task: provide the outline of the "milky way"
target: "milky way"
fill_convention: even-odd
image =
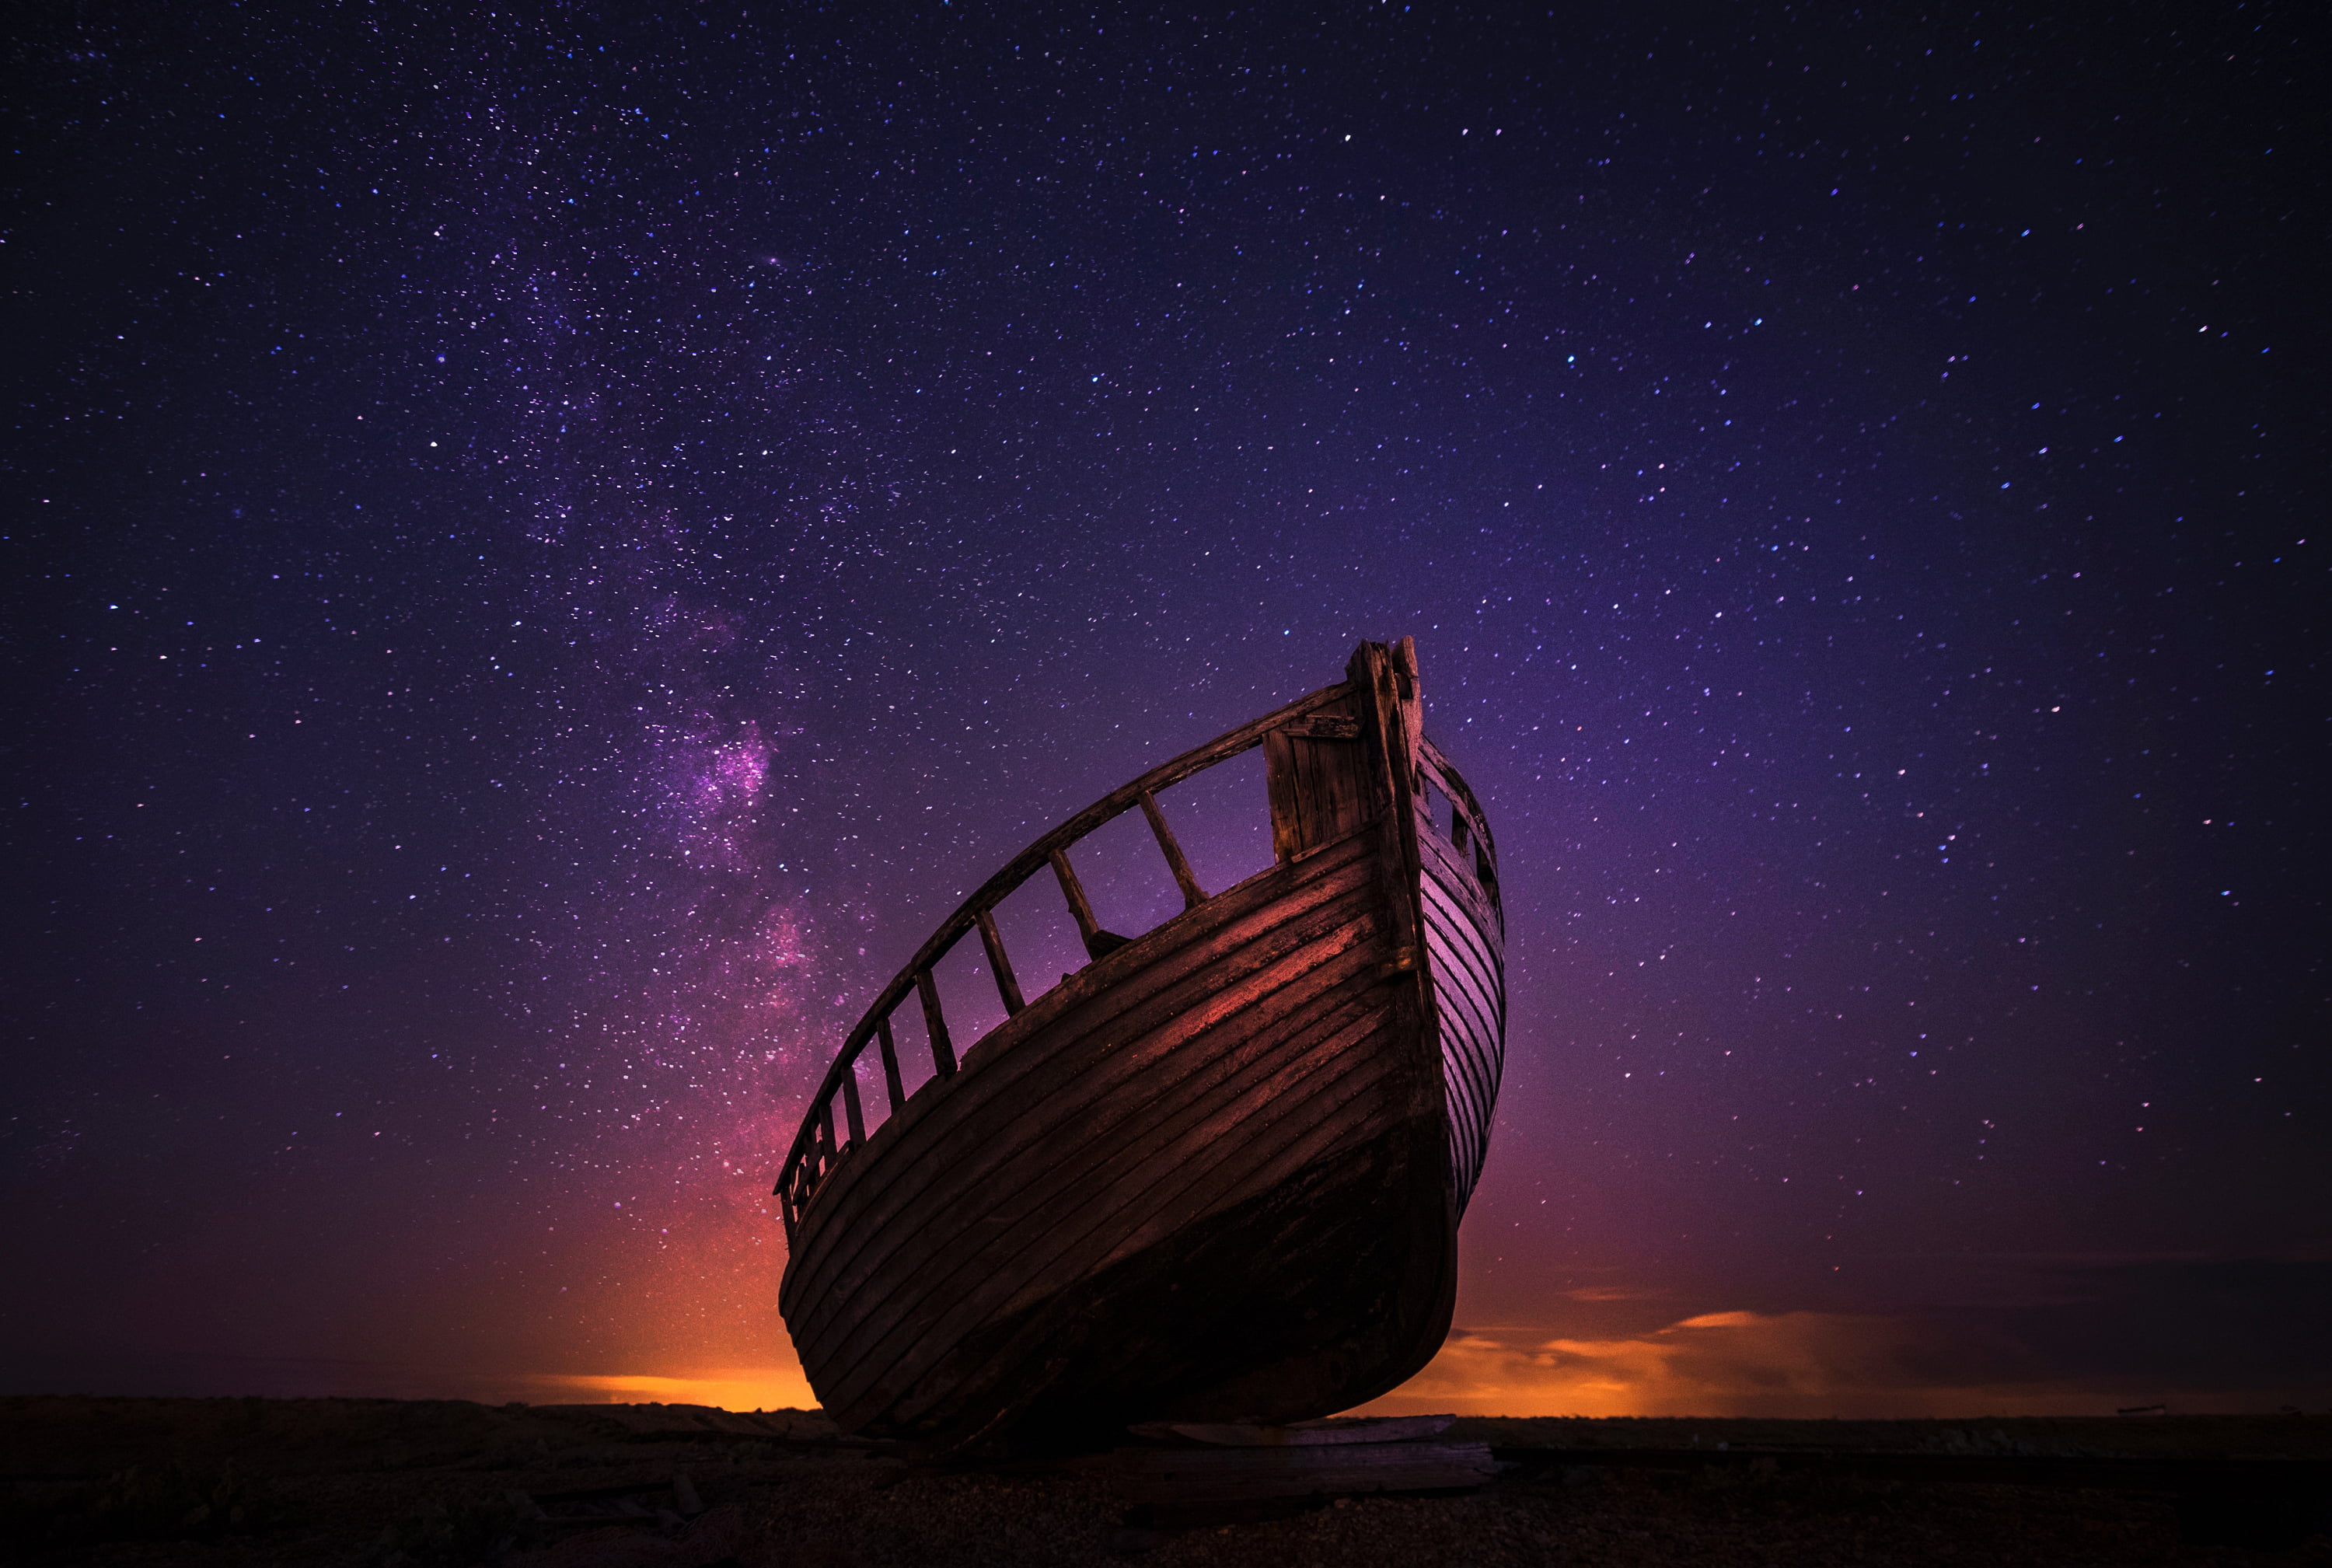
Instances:
[[[2030,1409],[2327,1398],[2323,1047],[2322,311],[2312,305],[2320,180],[2295,12],[2268,6],[2096,31],[2012,11],[1943,20],[1732,8],[1697,20],[1357,5],[1289,20],[932,6],[835,13],[184,8],[43,24],[12,61],[10,569],[15,774],[10,1080],[0,1151],[12,1257],[5,1373],[17,1388],[802,1396],[773,1305],[784,1246],[766,1194],[807,1093],[859,1008],[962,895],[1041,830],[1145,767],[1337,675],[1357,639],[1417,636],[1429,723],[1495,814],[1512,932],[1510,1076],[1465,1245],[1459,1338],[1409,1399],[1512,1409]],[[1256,854],[1261,802],[1226,787],[1179,826],[1215,878]]]

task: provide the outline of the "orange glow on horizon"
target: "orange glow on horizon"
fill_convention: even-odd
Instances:
[[[1938,1326],[1914,1318],[1799,1312],[1775,1315],[1729,1311],[1697,1315],[1650,1331],[1606,1338],[1567,1338],[1541,1328],[1511,1325],[1455,1330],[1433,1362],[1408,1382],[1352,1413],[1391,1415],[1434,1412],[1507,1416],[1662,1416],[1898,1419],[2026,1415],[2097,1415],[2174,1396],[2182,1408],[2249,1410],[2259,1402],[2238,1394],[2136,1386],[2106,1387],[2000,1375],[2018,1358],[1998,1347],[1954,1342]]]
[[[535,1403],[655,1403],[702,1405],[735,1411],[817,1409],[817,1400],[797,1365],[700,1370],[691,1376],[639,1373],[597,1374],[537,1373],[523,1379],[530,1387],[542,1391]]]
[[[1946,1343],[1939,1327],[1915,1319],[1802,1312],[1773,1315],[1728,1311],[1697,1315],[1646,1333],[1581,1339],[1515,1325],[1456,1330],[1435,1360],[1408,1383],[1349,1414],[1395,1415],[1448,1411],[1486,1416],[1923,1419],[2110,1414],[2117,1408],[2167,1401],[2190,1412],[2263,1409],[2255,1395],[2189,1388],[2086,1385],[2060,1380],[2013,1381],[1982,1372],[1983,1348]],[[701,1366],[652,1372],[522,1373],[512,1391],[537,1403],[654,1403],[708,1406],[735,1411],[819,1409],[817,1399],[786,1344],[779,1363]],[[1955,1378],[1944,1370],[1955,1361],[1970,1374]]]

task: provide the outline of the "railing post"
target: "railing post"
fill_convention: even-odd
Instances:
[[[1090,950],[1099,929],[1086,894],[1064,850],[1054,850],[1047,858],[1079,931],[1083,943]]]
[[[975,918],[1000,999],[1008,1017],[1015,1015],[1026,1006],[1023,996],[1006,952],[991,910],[981,910]]]
[[[877,1030],[891,1112],[894,1115],[903,1105],[905,1099],[890,1018],[886,1012],[877,1022]]]
[[[843,1080],[847,1128],[852,1145],[863,1144],[865,1138],[862,1108],[855,1076],[855,1057],[844,1062]]]
[[[1145,790],[1139,795],[1139,801],[1184,899],[1186,910],[1196,907],[1206,900],[1207,895],[1196,879],[1186,857],[1152,792]]]
[[[787,1163],[781,1170],[779,1177],[772,1190],[772,1195],[778,1199],[789,1248],[793,1244],[798,1216],[791,1193],[798,1161],[790,1152]]]
[[[1084,889],[1068,859],[1065,849],[1052,851],[1047,859],[1055,872],[1090,959],[1098,960],[1124,943],[1128,940],[1100,929]]]
[[[936,1071],[942,1076],[951,1076],[956,1072],[958,1064],[945,1024],[934,980],[931,971],[927,969],[917,972],[916,982],[926,1023]]]

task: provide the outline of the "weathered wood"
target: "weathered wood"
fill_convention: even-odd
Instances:
[[[1284,865],[1292,861],[1302,847],[1302,815],[1296,791],[1296,771],[1292,738],[1283,730],[1272,731],[1263,739],[1275,863]]]
[[[1355,1102],[1373,1105],[1383,1066],[1358,1053],[1341,1063],[1324,1056],[1291,1062],[1256,1095],[1190,1126],[1166,1149],[1155,1168],[1129,1171],[1104,1191],[1102,1204],[1113,1206],[1110,1232],[1100,1237],[1056,1232],[1060,1246],[1041,1255],[1041,1266],[1011,1284],[992,1280],[970,1296],[924,1297],[919,1310],[902,1315],[890,1340],[951,1346],[965,1343],[977,1324],[1017,1318],[1012,1304],[1054,1301],[1089,1279],[1113,1257],[1136,1256],[1171,1241],[1194,1218],[1212,1217],[1248,1195],[1262,1196],[1352,1133]],[[930,1435],[958,1423],[927,1408],[932,1397],[961,1405],[964,1374],[985,1372],[983,1392],[1008,1393],[1028,1358],[1045,1356],[1041,1330],[1006,1354],[965,1358],[962,1368],[899,1412]],[[872,1382],[837,1383],[836,1410],[878,1410],[909,1399],[918,1380],[895,1370]],[[1266,1103],[1274,1089],[1301,1094],[1276,1114],[1291,1120],[1285,1139],[1256,1138],[1276,1114]],[[1361,1202],[1341,1207],[1327,1221],[1357,1238],[1376,1204]],[[1171,1318],[1175,1304],[1164,1300],[1120,1302],[1116,1310]],[[1235,1349],[1213,1369],[1217,1376],[1238,1369]],[[1353,1396],[1338,1390],[1324,1396],[1333,1405],[1352,1403]],[[1324,1395],[1314,1388],[1305,1402]],[[1234,1282],[1209,1281],[1217,1289]]]
[[[980,1044],[968,1060],[984,1069],[947,1109],[950,1121],[958,1123],[992,1101],[1008,1123],[1056,1076],[1052,1060],[1067,1044],[1098,1033],[1118,1040],[1153,1026],[1146,1021],[1185,1014],[1204,994],[1205,967],[1229,953],[1244,954],[1251,962],[1267,962],[1312,917],[1302,913],[1333,894],[1336,884],[1306,884],[1300,906],[1270,897],[1271,886],[1250,884],[1210,906],[1209,922],[1171,933],[1186,939],[1142,970],[1147,987],[1109,983],[1111,965],[1097,965],[1047,994]],[[910,1175],[913,1163],[884,1160],[859,1169],[851,1184],[858,1202],[870,1201]],[[907,1136],[938,1105],[921,1095],[902,1115],[875,1133],[876,1148]],[[835,1214],[836,1237],[878,1238],[890,1229],[874,1209]],[[789,1279],[801,1278],[816,1250],[798,1254]]]
[[[1261,1118],[1210,1124],[1195,1147],[1205,1170],[1182,1191],[1161,1190],[1134,1242],[1112,1252],[1105,1267],[1080,1271],[1066,1258],[1047,1291],[1006,1319],[1013,1336],[1004,1348],[942,1361],[931,1382],[942,1386],[971,1372],[974,1394],[1037,1386],[1056,1407],[1083,1405],[1109,1422],[1146,1403],[1170,1418],[1342,1406],[1370,1399],[1419,1366],[1448,1327],[1396,1302],[1410,1281],[1441,1276],[1444,1248],[1419,1248],[1402,1209],[1421,1175],[1430,1186],[1440,1158],[1370,1112],[1385,1104],[1386,1042],[1372,1033],[1350,1046],[1346,1061],[1275,1080],[1301,1097],[1281,1123]],[[1075,1384],[1064,1385],[1057,1371],[1064,1333],[1084,1338],[1096,1362]],[[951,1394],[948,1403],[902,1408],[932,1431],[965,1424],[965,1401]],[[1345,1305],[1317,1324],[1303,1315],[1324,1305],[1317,1293],[1288,1291],[1293,1280],[1333,1278]],[[1179,1219],[1188,1206],[1207,1216],[1195,1226]],[[1172,1294],[1190,1282],[1206,1282],[1205,1291]],[[1089,1338],[1099,1324],[1111,1325],[1105,1341]],[[1352,1303],[1371,1303],[1356,1320]]]
[[[1374,806],[1368,783],[1369,760],[1364,747],[1352,743],[1362,735],[1362,721],[1351,713],[1333,711],[1358,699],[1347,696],[1327,711],[1283,726],[1265,737],[1267,792],[1271,808],[1275,858],[1283,864],[1359,827],[1370,819]],[[1333,722],[1335,729],[1324,734],[1321,729]]]
[[[946,1026],[934,978],[930,970],[918,971],[915,981],[926,1026],[936,1074],[943,1078],[956,1073],[958,1063]]]
[[[916,1266],[924,1250],[892,1259],[853,1296],[867,1303],[867,1320],[831,1320],[803,1341],[838,1372],[846,1366],[871,1378],[896,1366],[928,1367],[950,1353],[949,1341],[900,1339],[876,1324],[976,1322],[1035,1292],[1040,1296],[1086,1273],[1094,1258],[1119,1251],[1166,1207],[1188,1210],[1176,1197],[1211,1194],[1214,1205],[1240,1200],[1239,1181],[1251,1178],[1270,1150],[1229,1144],[1219,1134],[1225,1128],[1277,1114],[1266,1102],[1273,1091],[1341,1076],[1336,1053],[1367,1036],[1368,1019],[1353,1015],[1324,1037],[1296,1036],[1251,1057],[1222,1055],[1188,1084],[1188,1103],[1114,1116],[1115,1145],[1090,1143],[1070,1150],[1060,1162],[1025,1159],[989,1185],[1019,1192],[1026,1219],[999,1248],[964,1244],[961,1233],[931,1230],[929,1277]],[[1324,1100],[1305,1114],[1313,1119],[1333,1109]],[[848,1379],[834,1384],[837,1400],[848,1395]],[[1071,1179],[1085,1185],[1075,1194],[1058,1189]],[[994,1206],[985,1191],[976,1200],[985,1212]]]
[[[1347,667],[1356,702],[1365,703],[1367,781],[1384,828],[1377,835],[1377,866],[1397,952],[1412,958],[1410,971],[1391,990],[1390,1005],[1402,1029],[1415,1032],[1420,1051],[1438,1061],[1438,1025],[1426,964],[1413,961],[1423,949],[1419,889],[1422,874],[1413,793],[1414,760],[1421,739],[1421,698],[1411,644],[1406,639],[1391,647],[1363,642]],[[1447,1124],[1447,1095],[1440,1072],[1417,1076],[1410,1114]],[[1454,1189],[1449,1191],[1453,1229],[1457,1211]]]
[[[1146,1157],[1142,1136],[1124,1130],[1137,1122],[1162,1128],[1206,1100],[1213,1084],[1235,1078],[1306,1030],[1334,1032],[1365,1011],[1368,999],[1352,982],[1374,954],[1352,928],[1356,905],[1320,912],[1333,923],[1298,923],[1312,932],[1295,948],[1260,940],[1241,951],[1249,967],[1219,993],[1218,1016],[1201,1017],[1190,1004],[1188,986],[1170,986],[1089,1029],[1064,1036],[1040,1075],[1019,1081],[1044,1085],[1040,1093],[1012,1090],[951,1108],[946,1123],[903,1135],[928,1168],[948,1171],[945,1181],[880,1181],[870,1166],[831,1195],[832,1229],[856,1239],[846,1247],[808,1249],[797,1259],[810,1300],[824,1296],[841,1316],[840,1301],[869,1301],[870,1280],[907,1259],[907,1279],[920,1291],[938,1283],[919,1230],[948,1227],[965,1201],[1022,1206],[1042,1189],[1071,1195],[1064,1201],[1087,1208],[1099,1164]],[[800,1330],[815,1337],[826,1312],[815,1307],[797,1315]]]
[[[1227,1142],[1219,1130],[1199,1132],[1191,1146],[1169,1151],[1159,1165],[1167,1172],[1180,1172],[1194,1162],[1220,1157]],[[974,1182],[961,1190],[950,1185],[950,1201],[965,1208],[1021,1207],[1021,1200],[991,1192],[984,1183]],[[1262,1107],[1319,1102],[1292,1094],[1292,1083],[1275,1083],[1256,1102]],[[1056,1187],[1073,1200],[1095,1189],[1094,1177],[1064,1171]],[[837,1385],[821,1391],[830,1409],[841,1413],[854,1409],[848,1386]],[[1352,995],[1350,980],[1333,974],[1322,977],[1326,983],[1323,995],[1340,1003]],[[1371,1204],[1355,1217],[1355,1223],[1371,1230],[1383,1229],[1382,1206]],[[899,1326],[894,1337],[919,1342],[943,1342],[948,1336],[935,1328],[911,1334]],[[889,1318],[886,1309],[870,1305],[873,1299],[863,1288],[843,1292],[852,1302],[870,1302],[869,1315]],[[805,1356],[813,1363],[819,1362],[823,1353],[815,1334],[802,1339]],[[940,1260],[919,1253],[913,1271],[918,1277],[927,1277],[925,1268],[938,1269]],[[951,1168],[953,1162],[935,1154],[923,1162],[934,1168]],[[937,1288],[928,1293],[952,1303],[957,1295],[951,1289]],[[1072,1110],[1088,1103],[1084,1095],[1065,1095]],[[1251,1017],[1253,1005],[1243,1001],[1235,1011],[1234,1017]],[[889,1234],[890,1226],[864,1226],[876,1234]],[[1170,1060],[1190,1060],[1187,1045]],[[1035,1225],[1032,1218],[1021,1229]],[[1278,1181],[1275,1175],[1266,1184]]]
[[[1082,1072],[1132,1075],[1169,1068],[1198,1029],[1197,1009],[1218,1014],[1253,1008],[1304,973],[1307,951],[1348,926],[1365,888],[1367,845],[1355,839],[1295,884],[1289,873],[1272,873],[1209,904],[1203,918],[1154,937],[1148,962],[1131,974],[1112,974],[1133,959],[1099,965],[1045,996],[977,1047],[966,1060],[973,1068],[947,1106],[948,1128],[925,1135],[917,1129],[939,1106],[928,1100],[876,1133],[876,1153],[903,1140],[917,1140],[921,1159],[885,1158],[860,1166],[827,1200],[823,1239],[795,1254],[787,1285],[816,1295],[836,1290],[847,1278],[827,1271],[854,1252],[888,1248],[907,1221],[909,1202],[945,1210],[962,1182],[977,1181],[983,1168],[1049,1139],[1047,1121],[1023,1114],[1029,1105],[1064,1097],[1080,1104],[1102,1093]],[[1104,1043],[1100,1061],[1073,1069],[1094,1040]],[[944,1184],[920,1179],[925,1165],[951,1172]],[[1174,1093],[1171,1080],[1152,1081],[1153,1097]],[[1269,1024],[1249,1019],[1248,1033],[1268,1035]],[[1150,1060],[1148,1040],[1170,1054]]]
[[[977,916],[978,928],[999,997],[1008,1017],[1018,1014],[1026,1004],[1004,947],[992,911],[981,910]]]
[[[989,1209],[1000,1206],[1022,1211],[1017,1236],[1001,1241],[925,1221],[935,1240],[891,1253],[848,1293],[866,1315],[831,1322],[864,1349],[881,1337],[865,1320],[888,1310],[913,1315],[923,1303],[946,1311],[989,1291],[1003,1299],[1029,1287],[1062,1247],[1122,1246],[1128,1227],[1154,1209],[1160,1196],[1204,1175],[1208,1164],[1239,1154],[1207,1130],[1222,1120],[1280,1114],[1271,1098],[1285,1078],[1333,1065],[1337,1043],[1369,1027],[1366,1007],[1352,1005],[1335,983],[1306,988],[1319,1000],[1262,1044],[1251,1045],[1227,1029],[1215,1040],[1185,1040],[1166,1055],[1181,1078],[1170,1097],[1151,1096],[1139,1076],[1121,1077],[1115,1092],[1063,1104],[1047,1120],[1056,1137],[1021,1148],[1016,1158],[960,1190],[957,1201]],[[829,1347],[815,1319],[806,1323],[805,1343]],[[968,1271],[961,1289],[949,1286],[948,1273],[960,1266]],[[887,1274],[896,1285],[878,1287],[874,1280]]]
[[[1087,1037],[1054,1080],[1064,1086],[1029,1115],[1011,1120],[1007,1105],[961,1124],[978,1141],[967,1143],[942,1129],[924,1160],[934,1166],[964,1162],[966,1181],[945,1188],[946,1203],[1018,1210],[1021,1246],[1033,1244],[1052,1222],[1046,1216],[1084,1215],[1089,1226],[1103,1210],[1111,1172],[1154,1167],[1152,1181],[1174,1175],[1181,1160],[1168,1146],[1218,1105],[1266,1095],[1264,1080],[1310,1037],[1333,1043],[1368,1021],[1368,1000],[1351,982],[1370,951],[1362,947],[1338,965],[1306,967],[1301,953],[1279,960],[1240,993],[1238,1017],[1252,1025],[1258,1015],[1273,1020],[1260,1030],[1221,1021],[1199,1034],[1176,1028],[1174,1019],[1129,1041],[1115,1027]],[[865,1226],[885,1239],[884,1250],[838,1274],[821,1272],[830,1291],[853,1304],[850,1319],[876,1312],[896,1288],[903,1305],[945,1286],[946,1257],[980,1257],[986,1275],[1004,1273],[1006,1253],[951,1227],[935,1192],[905,1209],[893,1204],[880,1226]],[[829,1311],[795,1315],[800,1343],[824,1345],[822,1322],[855,1325]],[[922,1229],[952,1229],[952,1238],[920,1245],[914,1236]],[[1000,1158],[985,1155],[990,1143],[1008,1145]],[[896,1274],[897,1287],[874,1285],[884,1274]]]
[[[1199,1096],[1166,1115],[1138,1116],[1117,1126],[1131,1129],[1125,1148],[1085,1148],[1061,1168],[1091,1184],[1091,1192],[1065,1201],[1048,1188],[1035,1205],[1018,1250],[1002,1249],[994,1256],[1012,1277],[983,1274],[988,1257],[979,1249],[956,1249],[934,1259],[934,1266],[964,1270],[963,1289],[907,1291],[879,1308],[903,1321],[976,1318],[1034,1290],[1040,1295],[1084,1275],[1094,1256],[1114,1252],[1167,1206],[1180,1208],[1177,1194],[1235,1198],[1270,1152],[1228,1144],[1214,1134],[1225,1127],[1274,1113],[1265,1102],[1271,1091],[1314,1080],[1325,1084],[1367,1064],[1356,1058],[1339,1066],[1328,1040],[1346,1046],[1366,1035],[1367,1019],[1354,1017],[1318,1045],[1294,1038],[1253,1060],[1225,1059],[1193,1085]],[[882,1336],[863,1334],[859,1324],[846,1324],[830,1347],[874,1376],[889,1367],[932,1365],[951,1350],[947,1343],[901,1341],[871,1356]],[[1099,1231],[1077,1227],[1087,1217],[1100,1222]],[[1329,1106],[1324,1102],[1306,1114],[1313,1122]]]
[[[1362,738],[1362,724],[1360,720],[1350,715],[1317,713],[1288,721],[1280,732],[1293,737],[1335,741],[1356,741]]]
[[[1419,835],[1423,873],[1420,888],[1443,1060],[1455,1202],[1463,1214],[1486,1157],[1503,1064],[1504,1004],[1502,922],[1450,845],[1436,834]]]
[[[1089,901],[1065,850],[1056,850],[1047,857],[1084,943],[1089,948],[1099,928]]]
[[[950,917],[851,1032],[779,1182],[791,1243],[779,1302],[819,1399],[844,1427],[953,1447],[1031,1423],[1053,1432],[1119,1429],[1127,1420],[1297,1419],[1363,1402],[1425,1364],[1446,1334],[1454,1302],[1456,1218],[1476,1179],[1494,1104],[1504,1024],[1493,854],[1470,795],[1421,734],[1414,656],[1408,648],[1362,645],[1345,680],[1152,770],[1039,839]],[[1211,899],[1199,885],[1155,797],[1166,785],[1257,743],[1265,747],[1275,865]],[[1101,929],[1068,854],[1082,834],[1134,806],[1142,809],[1183,896],[1184,913],[1132,942]],[[878,1039],[891,1056],[887,1013],[912,986],[922,999],[940,1073],[893,1108],[884,1123],[834,1150],[831,1110],[854,1052]],[[1051,865],[1091,962],[1032,1001],[1018,997],[991,909],[1040,865]],[[930,966],[970,929],[980,929],[1008,1016],[958,1059],[940,1014]],[[1416,824],[1426,777],[1479,829],[1473,856]]]
[[[877,1021],[880,1049],[891,1113],[895,1115],[906,1102],[889,1015],[884,1013]]]
[[[1435,878],[1464,912],[1467,921],[1485,931],[1504,932],[1503,917],[1488,886],[1480,881],[1474,865],[1457,855],[1447,840],[1429,833],[1419,834],[1421,863],[1433,868]]]
[[[1056,849],[1048,857],[1089,957],[1095,961],[1127,944],[1130,939],[1100,929],[1086,894],[1068,858],[1066,848]]]
[[[1153,794],[1143,790],[1139,798],[1139,802],[1183,897],[1186,910],[1195,908],[1205,901],[1208,896],[1197,880],[1184,853],[1168,824]]]
[[[1420,732],[1418,739],[1418,753],[1420,762],[1433,771],[1438,781],[1453,800],[1462,803],[1475,827],[1477,835],[1486,842],[1495,862],[1496,856],[1495,841],[1490,832],[1487,817],[1465,780],[1434,741]]]

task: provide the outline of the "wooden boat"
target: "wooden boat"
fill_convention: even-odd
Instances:
[[[776,1187],[790,1244],[779,1304],[813,1388],[844,1429],[952,1448],[1102,1439],[1147,1420],[1284,1423],[1345,1410],[1399,1385],[1432,1358],[1451,1323],[1457,1227],[1483,1166],[1504,1055],[1503,926],[1494,839],[1475,796],[1423,731],[1413,644],[1361,644],[1344,679],[1148,771],[1047,833],[987,882],[934,932],[854,1028],[810,1104]],[[1171,786],[1258,745],[1264,750],[1275,864],[1226,892],[1201,888],[1156,798]],[[1078,841],[1122,812],[1142,811],[1186,908],[1131,940],[1101,929],[1070,858]],[[1041,997],[1024,1001],[993,913],[1000,900],[1049,867],[1091,961]],[[945,953],[977,932],[1007,1018],[957,1059],[932,971]],[[892,1018],[915,999],[936,1071],[904,1095]],[[877,1126],[867,1114],[878,1059],[889,1114]]]

